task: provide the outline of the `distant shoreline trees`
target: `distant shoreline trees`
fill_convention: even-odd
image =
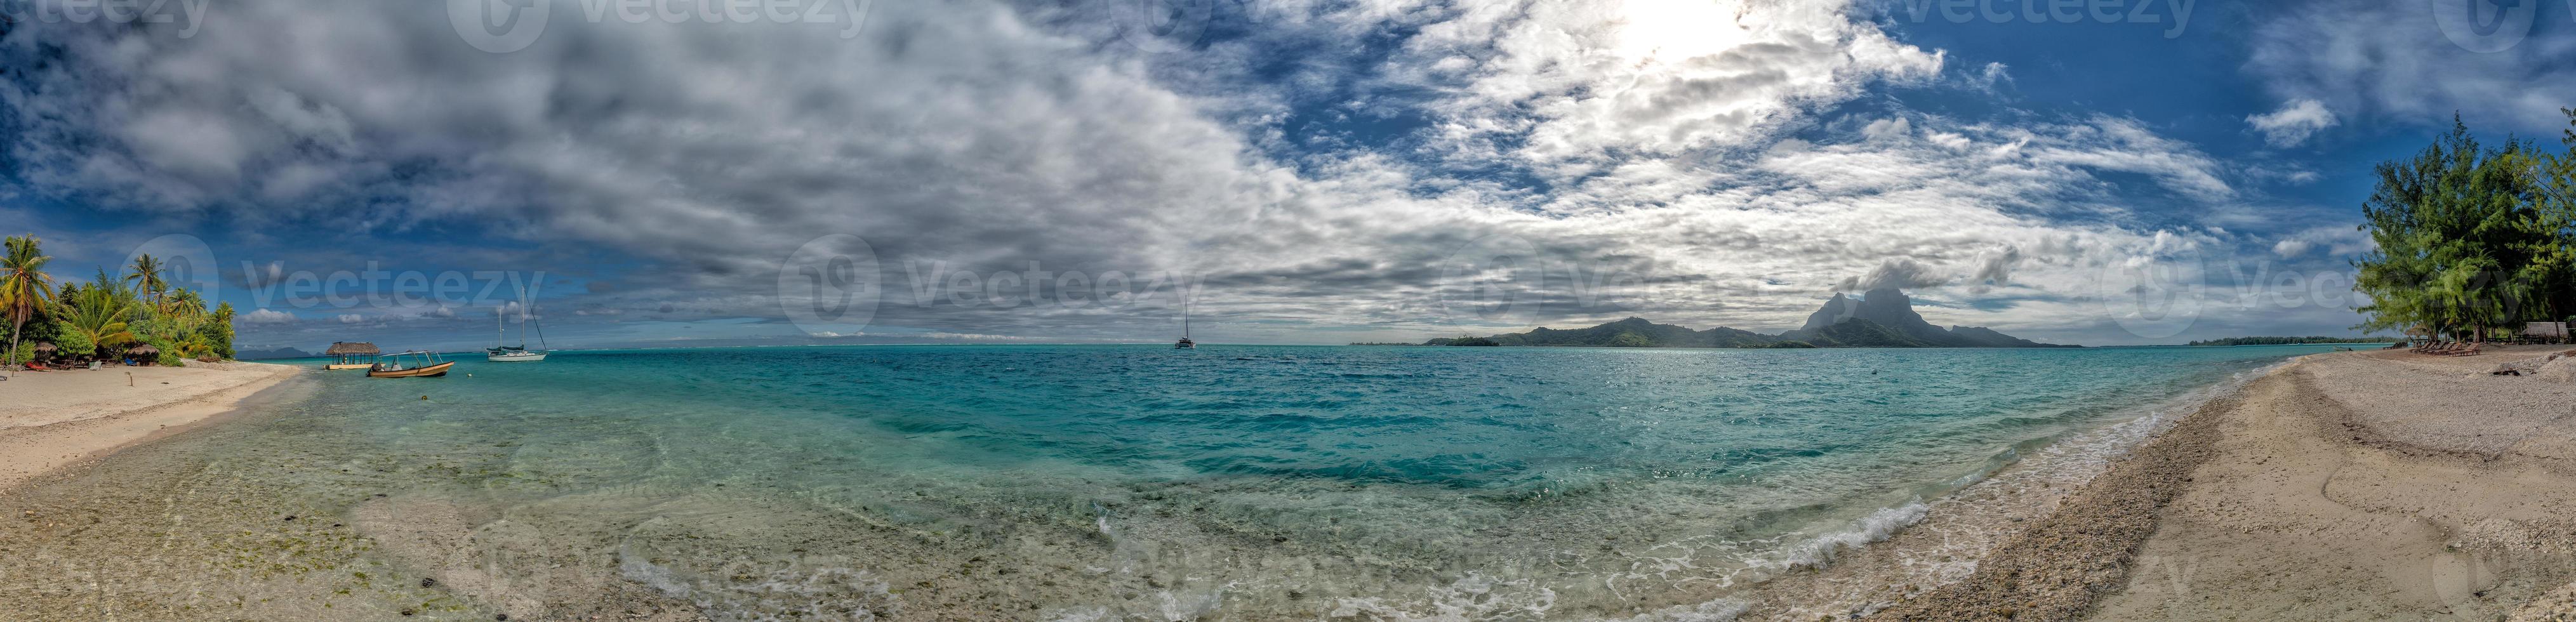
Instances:
[[[2567,153],[2545,153],[2536,143],[2510,138],[2501,145],[2483,145],[2455,118],[2454,127],[2414,157],[2380,163],[2375,170],[2375,188],[2363,207],[2365,224],[2360,227],[2377,243],[2378,249],[2352,263],[2358,269],[2355,288],[2372,300],[2358,309],[2366,319],[2355,329],[2418,332],[2481,340],[2529,321],[2558,321],[2576,312],[2576,128],[2564,134]],[[2562,109],[2576,127],[2576,109]]]

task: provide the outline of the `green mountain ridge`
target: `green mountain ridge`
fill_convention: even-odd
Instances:
[[[1857,300],[1837,294],[1800,329],[1774,335],[1725,327],[1697,330],[1632,317],[1587,328],[1568,329],[1536,328],[1527,332],[1487,336],[1429,339],[1423,345],[1444,346],[1454,345],[1701,348],[1797,348],[1804,347],[1861,348],[1999,347],[2012,348],[2049,347],[2081,347],[2033,342],[1981,327],[1952,326],[1946,329],[1930,325],[1911,310],[1911,299],[1895,289],[1874,290]]]

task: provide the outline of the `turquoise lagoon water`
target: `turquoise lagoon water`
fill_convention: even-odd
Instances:
[[[492,578],[477,596],[497,610],[559,600],[610,573],[730,619],[1002,618],[1039,619],[1183,618],[1576,619],[1701,610],[1771,574],[1905,524],[1933,500],[2049,443],[2187,406],[2195,392],[2321,347],[1992,350],[1697,350],[1209,346],[1194,352],[1159,346],[892,346],[563,352],[537,365],[463,361],[447,379],[376,380],[351,372],[313,375],[313,394],[241,427],[237,452],[298,450],[340,468],[290,484],[322,499],[435,499],[468,520],[483,549],[455,553]]]

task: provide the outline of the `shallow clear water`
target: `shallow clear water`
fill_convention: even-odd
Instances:
[[[196,457],[294,455],[309,468],[264,470],[264,483],[349,513],[366,530],[468,530],[466,552],[388,548],[367,553],[416,567],[460,564],[490,579],[461,589],[482,610],[540,611],[612,573],[727,619],[1320,617],[1534,619],[1626,616],[1717,601],[1770,573],[1919,516],[1905,511],[2058,438],[2172,407],[2190,391],[2319,347],[1996,350],[1654,350],[1412,347],[879,346],[563,352],[540,364],[464,361],[445,379],[386,380],[318,371],[313,395],[228,429]]]

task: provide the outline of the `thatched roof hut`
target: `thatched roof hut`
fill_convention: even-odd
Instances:
[[[145,345],[138,345],[125,351],[128,354],[143,356],[157,356],[161,352],[155,347],[147,344]]]
[[[38,342],[33,347],[33,351],[41,353],[48,353],[58,351],[59,347],[49,342]]]
[[[374,355],[382,353],[378,347],[369,342],[334,342],[323,354],[335,356],[342,355]]]

